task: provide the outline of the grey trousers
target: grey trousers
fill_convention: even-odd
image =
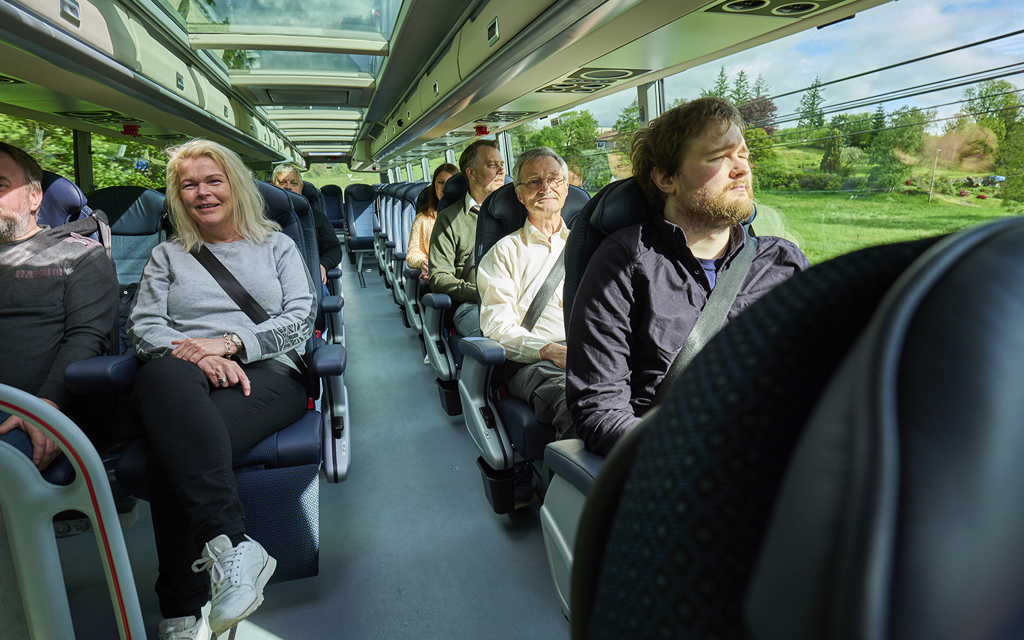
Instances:
[[[482,333],[480,328],[479,311],[479,305],[475,303],[462,303],[456,310],[454,314],[454,325],[459,334],[464,337],[482,337]]]
[[[509,392],[532,407],[539,421],[553,425],[556,430],[556,440],[577,438],[570,414],[567,408],[565,386],[566,382],[564,370],[548,360],[543,360],[525,366],[509,380]]]

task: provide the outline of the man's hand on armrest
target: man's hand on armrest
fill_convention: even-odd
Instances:
[[[550,361],[563,370],[566,368],[566,356],[567,350],[566,346],[553,342],[547,344],[539,350],[539,354],[542,359]]]
[[[29,437],[33,446],[32,463],[41,471],[45,470],[50,464],[61,452],[59,446],[39,429],[17,416],[12,415],[0,425],[0,435],[4,435],[14,429],[19,429],[25,432]],[[53,401],[43,398],[39,398],[48,404],[59,410],[60,408]]]

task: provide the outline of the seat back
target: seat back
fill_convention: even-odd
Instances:
[[[527,210],[517,197],[514,184],[508,183],[488,196],[482,205],[477,220],[475,254],[475,261],[478,266],[480,260],[493,246],[500,239],[515,232],[523,227],[528,217]],[[589,194],[584,190],[568,184],[568,193],[561,214],[563,222],[572,230],[576,218],[590,200]]]
[[[291,205],[299,221],[299,228],[301,233],[302,241],[299,247],[314,284],[320,283],[319,262],[319,250],[317,242],[314,215],[310,203],[305,197],[286,190],[287,195],[291,201]],[[322,296],[322,287],[316,285],[314,289],[318,292],[318,297]]]
[[[1024,221],[1018,218],[991,223],[944,239],[903,274],[821,396],[801,438],[778,497],[746,604],[747,620],[755,638],[822,638],[934,640],[1015,638],[1024,635],[1023,555],[1018,542],[1024,537],[1024,513],[1018,496],[1024,483],[1024,407],[1015,388],[1024,373],[1024,343],[1017,328],[1024,319],[1024,267],[1019,258],[1024,248]]]
[[[306,198],[311,208],[326,214],[325,207],[325,200],[323,195],[319,189],[311,183],[303,181],[302,196]]]
[[[357,241],[351,248],[355,250],[372,248],[375,202],[377,194],[373,187],[363,184],[353,184],[346,187],[344,200],[345,212],[351,239]],[[366,245],[360,247],[360,241]]]
[[[800,273],[778,286],[723,328],[685,369],[648,428],[629,432],[609,455],[589,497],[578,534],[572,580],[573,638],[654,637],[663,629],[688,629],[693,636],[746,637],[741,609],[769,517],[790,456],[819,397],[894,282],[937,238],[866,249],[836,258]]]
[[[106,214],[111,230],[111,254],[114,261],[119,284],[123,287],[138,283],[152,250],[167,238],[164,219],[166,196],[154,190],[133,186],[120,186],[101,189],[88,194],[88,203],[92,209],[101,210]]]
[[[330,184],[323,187],[320,191],[324,201],[324,212],[328,219],[336,229],[343,227],[344,215],[344,199],[342,189],[337,185]]]
[[[402,193],[402,209],[395,240],[399,240],[396,245],[396,251],[407,252],[412,223],[416,214],[416,204],[420,195],[425,189],[426,185],[422,182],[416,182],[408,184]]]
[[[468,182],[463,174],[460,173],[453,176],[447,180],[443,188],[443,194],[438,206],[438,213],[452,205],[457,203],[462,202],[469,190]]]
[[[43,198],[36,215],[37,224],[53,227],[61,226],[85,216],[91,215],[92,211],[80,188],[70,180],[48,171],[44,171],[42,180]]]

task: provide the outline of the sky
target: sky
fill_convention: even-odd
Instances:
[[[1024,2],[1013,0],[952,1],[948,0],[895,0],[857,14],[855,18],[820,30],[812,29],[696,67],[665,79],[666,100],[698,98],[701,88],[711,88],[723,64],[731,82],[739,70],[744,70],[752,83],[762,73],[774,95],[807,88],[817,75],[825,82],[1024,29]],[[826,106],[921,84],[1024,61],[1024,33],[998,41],[823,88]],[[632,89],[586,104],[602,126],[612,126],[619,111],[637,96]],[[925,108],[960,99],[964,87],[884,103],[888,111],[905,104]],[[779,116],[798,110],[800,94],[776,100]],[[950,117],[958,110],[956,105],[938,108],[938,117]],[[1024,73],[1004,78],[1019,87],[1024,87]],[[874,104],[855,111],[874,111]]]

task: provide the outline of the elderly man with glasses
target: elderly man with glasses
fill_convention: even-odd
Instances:
[[[503,345],[507,355],[504,372],[509,392],[530,405],[540,421],[554,425],[557,439],[576,438],[565,398],[565,331],[563,317],[563,274],[556,270],[557,281],[545,286],[549,274],[562,257],[569,233],[560,215],[568,193],[566,162],[551,149],[540,147],[525,152],[519,157],[513,170],[517,196],[528,212],[528,219],[520,230],[503,238],[481,259],[477,279],[481,299],[480,322],[483,334]],[[526,316],[536,296],[546,288],[553,286],[553,290],[534,322]]]

